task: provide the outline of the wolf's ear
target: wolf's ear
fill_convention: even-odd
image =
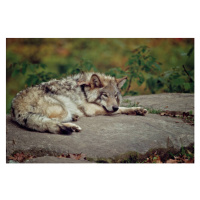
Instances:
[[[80,79],[77,83],[78,87],[79,86],[83,85],[90,86],[90,83],[84,81],[80,81]]]
[[[116,79],[117,85],[117,86],[119,89],[123,86],[127,79],[127,77],[124,77],[120,79]]]
[[[90,83],[90,85],[92,89],[96,87],[102,87],[102,84],[98,75],[94,74],[91,76]]]

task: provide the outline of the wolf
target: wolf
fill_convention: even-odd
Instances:
[[[12,101],[11,110],[11,119],[24,127],[41,132],[48,132],[58,134],[68,134],[81,131],[81,127],[71,122],[72,121],[77,121],[79,118],[84,116],[88,117],[100,115],[126,114],[129,115],[145,115],[148,111],[140,107],[120,107],[122,100],[120,90],[126,81],[127,77],[120,78],[120,79],[100,73],[86,72],[66,77],[59,80],[55,79],[27,88],[19,92]]]

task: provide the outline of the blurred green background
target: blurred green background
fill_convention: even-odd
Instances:
[[[156,38],[152,39],[146,38],[91,38],[80,38],[56,39],[48,38],[44,39],[38,38],[10,38],[6,40],[6,100],[6,112],[9,113],[12,99],[19,91],[29,86],[41,83],[50,79],[64,77],[68,75],[78,73],[82,71],[98,71],[118,77],[128,76],[128,80],[122,90],[122,95],[136,95],[156,93],[167,92],[185,92],[194,93],[194,38]]]

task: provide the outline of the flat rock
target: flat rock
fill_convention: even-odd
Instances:
[[[70,154],[78,154],[82,153],[91,158],[112,157],[131,151],[135,151],[144,154],[149,150],[155,148],[164,148],[173,147],[178,149],[182,146],[187,146],[192,143],[194,143],[194,126],[184,123],[181,119],[153,114],[148,114],[144,116],[118,115],[110,116],[82,117],[75,123],[82,127],[82,132],[76,132],[69,135],[61,135],[31,131],[21,127],[16,123],[11,121],[10,115],[7,115],[6,124],[7,122],[7,132],[6,136],[7,144],[7,148],[6,152],[8,156],[17,151],[30,152],[34,155],[39,156],[39,157],[27,162],[45,163],[52,162],[59,163],[66,162],[71,162],[70,160],[55,158],[56,155],[72,153]],[[142,99],[147,97],[145,95],[137,97]],[[169,105],[173,104],[174,97],[172,99]],[[83,159],[77,162],[85,162]],[[177,109],[172,107],[173,111]],[[155,102],[157,99],[156,95]],[[190,106],[192,107],[192,102]]]
[[[142,95],[138,96],[126,96],[122,99],[124,99],[123,105],[128,105],[131,103],[139,103],[139,106],[142,106],[146,108],[150,108],[160,110],[179,111],[185,112],[192,111],[194,112],[194,94],[184,93],[163,93],[161,94]],[[127,100],[128,100],[128,102],[124,101]]]

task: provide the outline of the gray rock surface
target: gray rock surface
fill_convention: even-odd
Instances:
[[[127,99],[133,103],[139,103],[139,106],[142,106],[146,108],[151,108],[159,110],[179,111],[186,112],[191,111],[191,109],[194,113],[194,94],[184,93],[164,93],[160,94],[145,95],[137,96],[126,96],[123,98],[125,102],[126,98]],[[129,103],[130,102],[126,103],[123,103],[123,105],[128,105]]]
[[[25,152],[30,152],[39,156],[44,156],[40,158],[36,158],[28,162],[39,162],[44,163],[49,162],[68,162],[69,160],[54,158],[51,157],[56,154],[78,153],[82,153],[86,155],[86,157],[96,158],[103,157],[111,157],[131,151],[135,151],[139,153],[146,153],[149,149],[162,147],[167,148],[170,140],[170,146],[174,146],[175,148],[179,148],[182,146],[187,146],[192,143],[194,143],[194,127],[185,123],[180,118],[175,118],[153,114],[148,114],[145,116],[137,116],[123,115],[105,116],[87,117],[79,119],[80,120],[75,123],[82,127],[82,131],[73,133],[70,135],[59,135],[47,133],[43,133],[27,130],[21,127],[17,124],[11,121],[10,115],[7,115],[7,133],[6,137],[7,143],[7,156],[11,155],[14,151],[21,150]],[[136,98],[141,100],[142,105],[149,103],[149,106],[155,105],[152,103],[158,100],[158,95],[143,95]],[[163,107],[167,104],[169,106],[176,102],[171,94],[171,103],[169,97],[166,104],[164,100],[159,103],[159,108]],[[184,105],[181,106],[181,102],[179,102],[177,106],[178,110],[185,109]],[[184,102],[183,98],[189,98],[183,93],[182,102]],[[194,101],[190,103],[191,108],[194,107]],[[130,97],[131,101],[135,100],[135,97]],[[171,106],[171,109],[176,110],[176,107]],[[164,99],[163,94],[161,94],[161,99]],[[148,96],[149,96],[150,100],[148,102]],[[85,162],[81,160],[77,162]],[[153,100],[153,96],[156,98]]]

